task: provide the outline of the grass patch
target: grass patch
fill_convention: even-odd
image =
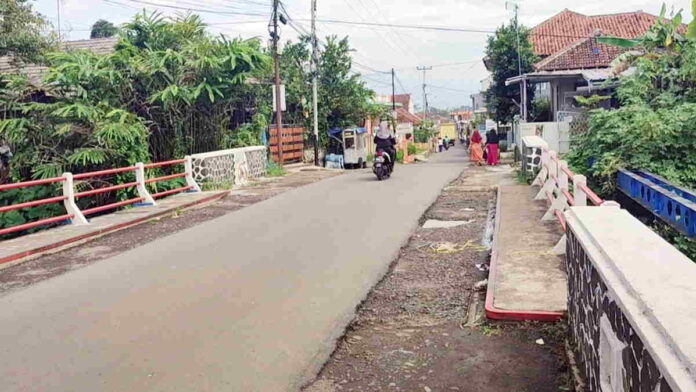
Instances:
[[[284,168],[273,161],[269,161],[267,165],[267,176],[272,177],[279,177],[283,176],[287,174],[287,172]]]
[[[525,172],[521,170],[517,170],[516,173],[516,178],[518,183],[521,184],[526,185],[530,185],[534,179],[534,175],[530,172]]]
[[[502,329],[499,325],[487,323],[483,323],[485,324],[482,324],[477,327],[481,332],[483,335],[488,337],[501,335],[500,334],[502,330]]]

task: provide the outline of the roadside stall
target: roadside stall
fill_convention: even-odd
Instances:
[[[367,166],[368,144],[367,135],[367,129],[362,127],[344,129],[340,128],[333,128],[328,130],[329,140],[328,153],[325,162],[325,167],[334,166],[333,163],[340,162],[341,168],[364,168]]]

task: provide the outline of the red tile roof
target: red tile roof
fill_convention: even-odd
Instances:
[[[536,54],[543,56],[548,56],[561,50],[583,38],[594,36],[598,30],[605,35],[612,35],[627,38],[634,38],[643,34],[654,24],[658,17],[641,11],[624,13],[588,16],[566,9],[531,29],[531,40]]]
[[[534,65],[536,69],[546,71],[574,69],[604,68],[609,66],[614,59],[626,50],[626,49],[613,45],[609,45],[598,42],[595,37],[582,39],[551,55]]]
[[[402,107],[398,107],[396,108],[397,118],[397,122],[400,123],[407,123],[420,124],[422,120],[417,116],[416,115],[411,113],[406,109]]]

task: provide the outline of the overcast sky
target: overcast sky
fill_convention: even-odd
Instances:
[[[486,72],[481,61],[484,51],[487,34],[474,32],[454,32],[358,26],[321,22],[317,24],[319,35],[348,35],[354,49],[355,68],[362,73],[369,86],[379,93],[390,93],[391,75],[382,72],[395,68],[398,79],[397,92],[412,92],[417,106],[422,102],[421,79],[423,74],[415,69],[418,65],[433,66],[432,70],[427,72],[428,100],[432,106],[443,108],[470,104],[469,95],[478,90]],[[61,4],[61,24],[65,39],[81,39],[89,37],[89,28],[97,19],[105,19],[117,24],[125,22],[144,7],[170,16],[180,11],[144,4],[142,2],[198,8],[217,11],[212,13],[200,13],[213,31],[235,37],[267,37],[267,20],[270,14],[271,0],[60,0]],[[491,31],[512,17],[512,3],[501,0],[318,0],[318,19],[448,27]],[[658,15],[662,2],[651,0],[587,0],[580,2],[568,0],[519,0],[521,22],[531,27],[566,8],[589,15],[641,10]],[[298,26],[309,31],[310,0],[284,0],[287,10]],[[35,8],[57,26],[57,0],[34,0]],[[688,0],[672,0],[665,3],[676,10],[683,8],[686,23],[692,19]],[[280,33],[284,40],[296,38],[297,32],[285,25]],[[254,14],[258,15],[232,15],[224,12]]]

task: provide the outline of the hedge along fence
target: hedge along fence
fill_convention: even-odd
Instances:
[[[53,215],[26,222],[6,220],[0,230],[0,236],[14,235],[43,226],[65,223],[80,224],[89,224],[88,216],[139,203],[147,205],[156,205],[155,199],[186,191],[200,191],[198,184],[193,180],[191,157],[181,159],[147,164],[139,163],[131,166],[74,174],[67,172],[58,177],[0,185],[0,193],[35,187],[45,187],[36,193],[46,197],[33,200],[13,202],[0,208],[0,214],[4,215],[20,210],[50,205],[59,205],[52,209]],[[94,184],[95,179],[116,175],[119,180],[127,173],[134,173],[134,181],[123,182],[112,184],[102,181],[106,186],[75,192],[76,180],[91,180]],[[77,202],[78,199],[84,199],[124,190],[136,191],[137,196],[124,199],[126,200],[111,199],[109,203]],[[163,167],[174,168],[184,165],[182,171],[161,175]],[[171,187],[171,181],[184,180],[186,185]],[[155,175],[147,178],[146,170]],[[156,190],[151,193],[148,187]],[[170,184],[161,186],[165,181]],[[47,195],[51,190],[54,195]],[[80,208],[79,205],[90,206]],[[62,187],[55,187],[59,183]]]

